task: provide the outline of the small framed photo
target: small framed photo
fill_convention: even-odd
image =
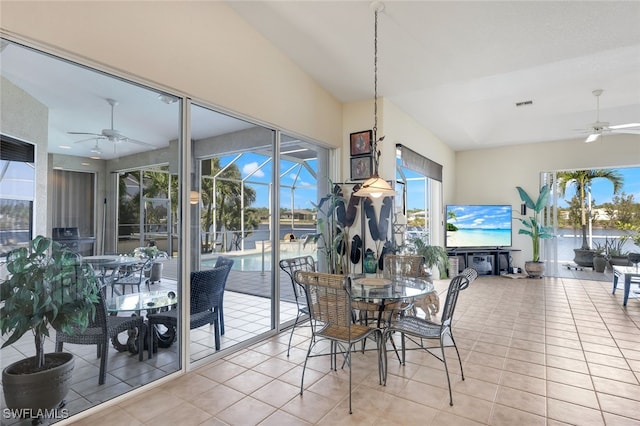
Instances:
[[[367,156],[353,157],[351,159],[351,180],[361,180],[368,179],[372,174],[372,155]]]
[[[350,134],[350,150],[351,156],[355,156],[364,155],[370,154],[372,150],[372,130],[368,130]]]

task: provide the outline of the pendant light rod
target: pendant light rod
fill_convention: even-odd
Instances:
[[[378,198],[382,196],[395,196],[396,192],[387,181],[379,177],[379,163],[380,151],[377,144],[384,139],[384,136],[378,138],[377,133],[378,127],[378,106],[377,104],[378,94],[377,90],[378,76],[378,15],[384,8],[384,3],[377,1],[370,4],[374,12],[374,119],[372,147],[373,153],[373,163],[374,167],[372,176],[363,183],[358,191],[354,194],[361,197],[366,197],[370,196],[374,198]]]

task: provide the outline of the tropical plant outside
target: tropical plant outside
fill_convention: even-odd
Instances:
[[[558,182],[558,188],[560,196],[564,196],[568,187],[572,186],[575,187],[577,201],[577,205],[580,215],[580,227],[582,235],[582,250],[590,250],[587,238],[587,226],[591,212],[591,206],[588,198],[593,180],[598,179],[605,179],[611,182],[613,186],[613,193],[618,194],[623,185],[623,178],[616,170],[610,169],[589,169],[587,170],[580,170],[561,172],[557,174]]]

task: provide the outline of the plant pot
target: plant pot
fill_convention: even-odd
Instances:
[[[606,258],[604,256],[596,255],[593,259],[593,268],[595,272],[598,272],[603,273],[605,270],[607,266],[608,262]]]
[[[610,257],[609,261],[611,265],[620,266],[630,266],[629,258],[625,255],[626,256],[610,256]]]
[[[6,407],[12,409],[30,409],[34,414],[40,410],[49,410],[58,408],[66,396],[71,386],[72,372],[74,365],[74,359],[72,353],[59,352],[45,354],[45,364],[51,364],[50,368],[34,372],[29,372],[35,364],[35,357],[27,358],[16,362],[6,367],[2,373],[2,383]]]
[[[590,249],[584,250],[586,249],[574,249],[575,256],[574,261],[577,265],[585,267],[593,267],[593,259],[595,251]]]
[[[544,262],[526,261],[524,267],[527,274],[529,278],[543,278],[545,270],[545,266]]]

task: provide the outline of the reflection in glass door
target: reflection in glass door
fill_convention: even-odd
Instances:
[[[272,246],[274,242],[272,207],[272,195],[274,186],[273,167],[274,131],[214,111],[200,106],[192,105],[192,160],[193,178],[191,184],[191,215],[193,226],[192,252],[194,256],[190,266],[192,271],[211,270],[225,260],[231,260],[233,264],[224,284],[219,346],[221,351],[248,341],[256,341],[263,335],[274,330],[273,294],[274,290]],[[217,352],[213,326],[206,325],[191,329],[191,361],[197,361]]]
[[[279,251],[278,260],[310,256],[313,260],[317,262],[317,250],[316,243],[307,242],[307,236],[317,232],[316,211],[314,204],[318,204],[320,187],[324,188],[329,180],[328,150],[308,142],[282,134],[280,149],[280,169],[279,181],[280,185],[279,228]],[[307,304],[303,295],[297,294],[290,276],[278,268],[280,291],[279,309],[281,327],[293,324],[300,313],[300,308]],[[305,340],[303,336],[297,337],[297,326],[292,336],[292,346],[295,347],[297,341]],[[299,333],[304,333],[303,328]],[[297,321],[303,320],[304,316]]]

